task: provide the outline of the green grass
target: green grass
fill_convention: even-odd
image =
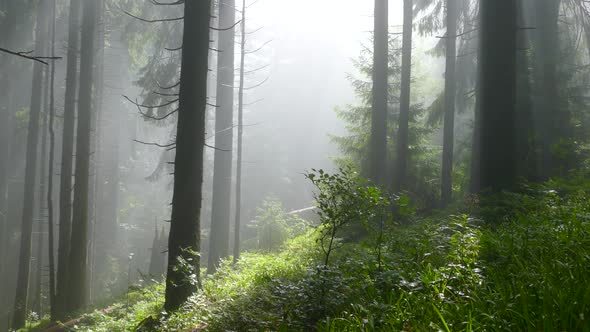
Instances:
[[[504,208],[486,213],[486,222],[463,214],[419,219],[408,225],[394,227],[387,232],[379,265],[374,245],[369,238],[361,243],[345,244],[336,250],[329,268],[320,267],[321,255],[313,230],[284,244],[280,251],[269,253],[246,252],[236,267],[226,261],[216,275],[203,278],[203,291],[194,295],[181,311],[171,314],[162,312],[163,285],[153,286],[132,294],[132,306],[127,308],[125,299],[113,305],[115,309],[107,314],[97,311],[89,315],[85,326],[79,326],[77,331],[131,331],[145,318],[152,315],[158,324],[157,331],[188,331],[199,328],[209,331],[541,331],[590,331],[590,197],[583,191],[569,190],[562,196],[544,187],[526,194],[512,194],[502,198]]]

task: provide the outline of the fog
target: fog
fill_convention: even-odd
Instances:
[[[204,145],[199,137],[185,149],[204,149],[203,162],[191,169],[187,178],[202,183],[191,199],[176,197],[196,214],[201,263],[214,270],[236,247],[244,251],[261,249],[255,228],[256,218],[275,202],[286,213],[315,207],[313,185],[305,175],[313,169],[335,172],[347,165],[367,179],[413,201],[418,212],[430,214],[479,191],[479,173],[486,158],[480,160],[478,128],[493,121],[479,119],[478,109],[486,110],[486,94],[486,74],[476,75],[495,54],[479,49],[478,1],[462,1],[456,15],[456,45],[447,43],[444,1],[414,0],[409,45],[404,45],[404,0],[390,0],[386,33],[376,34],[375,2],[354,0],[248,0],[246,21],[242,21],[241,0],[230,14],[215,0],[210,21]],[[18,323],[20,311],[40,317],[49,313],[53,297],[61,314],[107,301],[135,287],[161,280],[167,269],[168,235],[175,216],[172,193],[181,186],[178,163],[185,97],[199,94],[198,86],[185,93],[181,73],[202,58],[181,59],[188,39],[183,24],[184,4],[134,0],[50,0],[32,1],[0,0],[0,313],[0,330]],[[586,124],[587,67],[590,24],[585,4],[563,0],[551,11],[530,0],[523,0],[519,10],[514,71],[515,141],[496,141],[515,148],[514,178],[543,179],[567,173],[583,163]],[[86,293],[70,302],[69,285]],[[374,122],[381,101],[384,123]],[[383,98],[379,100],[378,73],[382,72]],[[567,109],[567,119],[550,112],[559,108]],[[187,154],[187,165],[199,161],[200,155]],[[511,130],[509,125],[491,128],[487,133]],[[445,67],[452,63],[453,79],[446,79]],[[385,54],[373,54],[379,45],[387,46]],[[200,128],[190,127],[182,135],[192,134]],[[444,104],[449,90],[454,100]],[[238,124],[243,105],[243,126]],[[315,214],[301,215],[315,221]]]

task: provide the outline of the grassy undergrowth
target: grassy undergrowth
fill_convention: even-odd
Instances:
[[[237,265],[224,264],[216,275],[204,278],[202,291],[191,298],[183,309],[174,314],[162,313],[163,286],[155,285],[135,293],[128,309],[125,300],[113,305],[114,310],[107,313],[97,311],[89,315],[85,323],[77,327],[77,331],[132,331],[145,317],[152,316],[151,327],[143,330],[168,331],[437,331],[590,331],[590,202],[585,191],[570,191],[565,195],[543,188],[527,194],[508,194],[500,198],[509,214],[499,211],[488,212],[484,221],[461,214],[442,217],[418,218],[407,225],[388,228],[381,250],[377,250],[374,241],[369,237],[360,243],[340,243],[334,252],[329,267],[322,266],[322,253],[317,243],[317,232],[313,230],[284,244],[280,251],[269,253],[245,253]]]

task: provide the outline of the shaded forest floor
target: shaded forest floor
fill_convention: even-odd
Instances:
[[[191,298],[183,310],[172,315],[162,311],[164,285],[158,284],[133,291],[112,306],[111,312],[94,311],[72,330],[86,331],[341,331],[590,331],[590,190],[580,187],[580,178],[527,188],[524,194],[506,194],[494,198],[494,208],[481,210],[486,222],[465,213],[469,207],[455,207],[454,212],[427,217],[415,217],[406,225],[389,227],[380,242],[370,235],[360,243],[340,243],[327,268],[321,264],[323,254],[316,241],[316,231],[312,228],[305,235],[286,241],[278,252],[246,252],[237,265],[224,264],[215,275],[204,278],[202,291]]]

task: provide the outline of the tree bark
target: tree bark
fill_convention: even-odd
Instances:
[[[536,77],[538,101],[538,117],[540,125],[539,131],[541,150],[541,165],[540,174],[542,178],[546,179],[559,173],[559,164],[556,160],[553,151],[560,138],[565,137],[566,125],[569,119],[563,106],[560,110],[559,82],[557,68],[560,52],[560,46],[558,32],[558,17],[561,0],[535,0],[537,19],[537,35],[536,42],[538,51],[536,53]]]
[[[481,45],[480,70],[481,76],[479,94],[481,106],[480,122],[481,130],[480,165],[480,181],[481,189],[496,191],[506,190],[512,188],[515,182],[515,168],[516,164],[515,147],[515,116],[516,94],[516,66],[517,2],[513,0],[482,0],[480,6],[481,19],[480,28]]]
[[[43,65],[36,61],[33,67],[33,75],[30,112],[28,127],[26,158],[23,206],[20,253],[19,260],[14,312],[13,315],[13,328],[17,329],[23,327],[25,323],[27,310],[27,301],[29,294],[28,286],[30,274],[30,266],[32,246],[32,237],[34,202],[37,167],[37,152],[39,133],[39,126],[41,106],[42,86]],[[44,1],[38,4],[35,50],[37,54],[41,54],[45,48],[46,41],[48,2]]]
[[[48,251],[49,273],[49,294],[50,316],[52,320],[56,320],[55,293],[55,267],[54,244],[54,219],[53,196],[54,160],[55,135],[54,128],[55,102],[55,63],[51,62],[50,89],[49,96],[50,100],[49,107],[49,124],[48,122],[49,139],[48,178],[46,200],[47,198],[48,228]],[[55,56],[56,12],[56,0],[52,0],[51,46],[51,56]]]
[[[388,94],[388,43],[389,39],[388,32],[388,0],[375,0],[374,15],[374,43],[372,103],[371,136],[369,155],[369,177],[376,185],[384,185],[386,172],[387,148],[387,128]]]
[[[71,233],[72,196],[71,192],[72,188],[74,133],[76,118],[76,97],[78,82],[78,58],[80,35],[79,31],[80,21],[81,1],[71,0],[70,4],[66,78],[66,88],[64,106],[61,166],[60,172],[59,225],[58,259],[56,287],[56,319],[65,319],[66,310],[69,268],[68,264],[69,260]]]
[[[215,138],[214,169],[212,199],[211,229],[209,242],[208,273],[214,273],[219,265],[220,260],[228,256],[230,232],[230,223],[232,172],[233,118],[234,88],[234,60],[235,28],[231,27],[235,24],[236,17],[235,12],[235,0],[224,0],[219,2],[219,29],[233,28],[226,30],[218,31],[218,48],[217,91],[215,119]]]
[[[455,109],[456,87],[456,47],[458,11],[457,0],[447,0],[446,13],[446,23],[447,27],[446,42],[446,63],[445,86],[445,107],[443,137],[442,172],[441,191],[441,204],[444,209],[452,200],[452,177],[453,163],[454,141],[454,127]]]
[[[240,73],[239,80],[238,103],[238,130],[237,153],[236,187],[235,198],[235,204],[234,237],[233,260],[234,264],[239,260],[240,254],[241,214],[242,175],[243,143],[243,119],[244,97],[245,63],[245,57],[246,53],[245,49],[246,41],[246,12],[247,8],[246,4],[246,0],[242,0],[242,7],[241,35],[240,48]]]
[[[168,245],[168,261],[165,298],[165,310],[172,311],[178,309],[194,291],[198,289],[200,282],[200,216],[202,200],[203,156],[205,133],[205,119],[207,100],[207,82],[210,30],[211,0],[204,1],[187,1],[184,5],[184,28],[177,132],[174,182],[171,224]],[[191,269],[187,270],[175,268],[183,259]],[[190,275],[194,275],[193,281]]]
[[[412,50],[413,10],[413,0],[404,0],[404,16],[403,31],[402,54],[402,68],[401,83],[400,106],[397,153],[396,164],[393,184],[394,192],[398,193],[403,190],[405,185],[404,181],[407,176],[407,168],[409,156],[409,147],[408,149],[409,133],[410,105],[411,82]]]
[[[97,2],[93,0],[86,0],[83,4],[83,15],[80,72],[80,86],[78,102],[78,121],[76,147],[76,160],[74,194],[72,217],[71,250],[69,260],[70,264],[69,283],[67,307],[68,311],[74,311],[84,308],[87,304],[88,249],[89,211],[89,176],[91,147],[90,142],[92,115],[93,73],[95,36],[96,28]]]
[[[0,283],[4,284],[7,283],[7,277],[9,269],[6,268],[8,264],[8,257],[9,227],[7,199],[8,199],[8,182],[9,172],[8,172],[11,148],[13,121],[13,92],[12,85],[10,81],[12,60],[10,55],[2,55],[0,58],[0,93],[2,97],[0,108]],[[16,20],[14,10],[15,2],[7,1],[0,1],[0,11],[3,11],[6,15],[0,26],[0,44],[7,48],[13,48]],[[0,298],[0,310],[4,310],[8,313],[10,304],[7,297]],[[0,328],[5,327],[8,320],[7,314],[0,314]],[[0,292],[6,289],[6,285],[0,285]]]

